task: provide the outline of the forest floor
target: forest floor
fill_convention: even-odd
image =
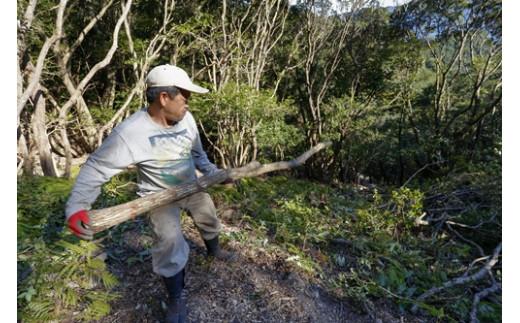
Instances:
[[[232,240],[227,240],[223,247],[234,251],[239,257],[232,263],[206,259],[202,240],[191,219],[184,215],[183,220],[184,234],[190,246],[190,258],[187,266],[186,285],[188,292],[189,322],[360,322],[425,322],[412,316],[403,316],[396,312],[388,301],[382,300],[375,303],[377,311],[367,314],[346,300],[339,299],[329,294],[320,286],[305,276],[293,270],[287,260],[287,255],[270,252],[268,248],[257,247]],[[117,276],[120,282],[114,290],[121,296],[113,302],[111,313],[98,322],[163,322],[167,299],[166,291],[160,278],[152,270],[151,257],[149,252],[153,239],[151,232],[144,219],[137,219],[133,223],[129,223],[117,238],[113,237],[108,239],[102,257],[106,257],[106,262],[110,271]],[[223,234],[244,229],[223,221],[224,227]]]
[[[470,270],[462,264],[471,264],[475,256],[468,244],[448,235],[438,236],[413,225],[423,207],[420,191],[382,189],[354,184],[335,186],[284,176],[244,179],[230,186],[220,185],[209,189],[223,226],[220,239],[224,248],[232,250],[238,255],[234,263],[207,259],[203,242],[190,217],[183,212],[181,220],[184,235],[191,249],[187,266],[186,281],[190,322],[428,322],[458,322],[467,321],[473,302],[469,289],[451,289],[427,303],[416,302],[420,294]],[[69,232],[62,232],[62,211],[73,181],[43,177],[20,180],[18,188],[18,315],[28,322],[58,321],[68,323],[97,318],[99,323],[118,322],[162,322],[165,315],[167,295],[162,279],[153,272],[151,254],[154,238],[146,216],[122,223],[97,235],[93,243],[80,242]],[[102,194],[93,207],[97,209],[122,204],[135,198],[134,173],[126,173],[114,178],[104,186]],[[501,295],[480,305],[481,322],[500,322]],[[496,241],[487,242],[486,254],[490,253]],[[470,213],[468,220],[460,219],[461,223],[475,224]],[[415,303],[422,307],[413,315],[411,308]],[[494,225],[482,232],[499,232]],[[485,282],[473,288],[487,288]],[[501,278],[501,268],[494,273]],[[472,197],[480,203],[483,199]]]

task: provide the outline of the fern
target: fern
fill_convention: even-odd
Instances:
[[[42,300],[44,301],[33,301],[26,306],[29,311],[25,314],[30,314],[23,317],[24,321],[30,322],[34,322],[49,321],[53,318],[54,307],[54,303],[50,301]]]
[[[87,321],[98,320],[110,312],[109,302],[119,296],[109,290],[117,284],[117,279],[107,269],[104,262],[92,257],[99,247],[93,242],[79,241],[68,232],[60,232],[63,225],[63,210],[67,195],[72,183],[68,180],[35,177],[30,179],[22,178],[19,184],[18,197],[18,238],[18,268],[31,273],[18,283],[18,317],[26,322],[41,322],[70,320],[73,312],[79,313],[73,317],[74,321]]]
[[[96,320],[101,318],[106,315],[110,312],[110,307],[107,303],[116,297],[107,293],[96,292],[94,293],[90,293],[87,297],[90,301],[83,312],[82,317],[84,319],[92,319]]]

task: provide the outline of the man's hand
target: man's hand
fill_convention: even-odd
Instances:
[[[89,216],[86,210],[81,210],[71,215],[68,219],[68,226],[71,231],[77,236],[82,239],[89,240],[93,240],[93,233],[89,226],[90,220]]]

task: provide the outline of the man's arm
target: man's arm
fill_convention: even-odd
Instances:
[[[196,137],[193,144],[192,151],[192,155],[197,169],[198,169],[205,175],[210,175],[217,171],[218,167],[209,161],[207,155],[202,146],[198,131],[197,131]]]
[[[69,224],[70,229],[77,235],[83,238],[91,238],[91,233],[88,232],[88,222],[89,222],[87,210],[90,210],[91,206],[101,192],[101,186],[109,180],[110,178],[124,170],[128,166],[134,162],[133,156],[127,145],[118,133],[112,132],[104,141],[102,145],[89,157],[87,161],[82,167],[66,204],[65,209],[65,214]]]
[[[210,162],[200,140],[200,135],[195,121],[191,113],[187,114],[189,125],[195,134],[195,139],[193,140],[191,153],[196,167],[199,170],[205,175],[210,175],[217,171],[218,171],[218,167]]]

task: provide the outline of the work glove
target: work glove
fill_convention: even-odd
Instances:
[[[80,210],[69,217],[67,221],[69,229],[77,236],[82,239],[89,240],[93,240],[93,233],[89,226],[90,220],[89,216],[86,210]]]

